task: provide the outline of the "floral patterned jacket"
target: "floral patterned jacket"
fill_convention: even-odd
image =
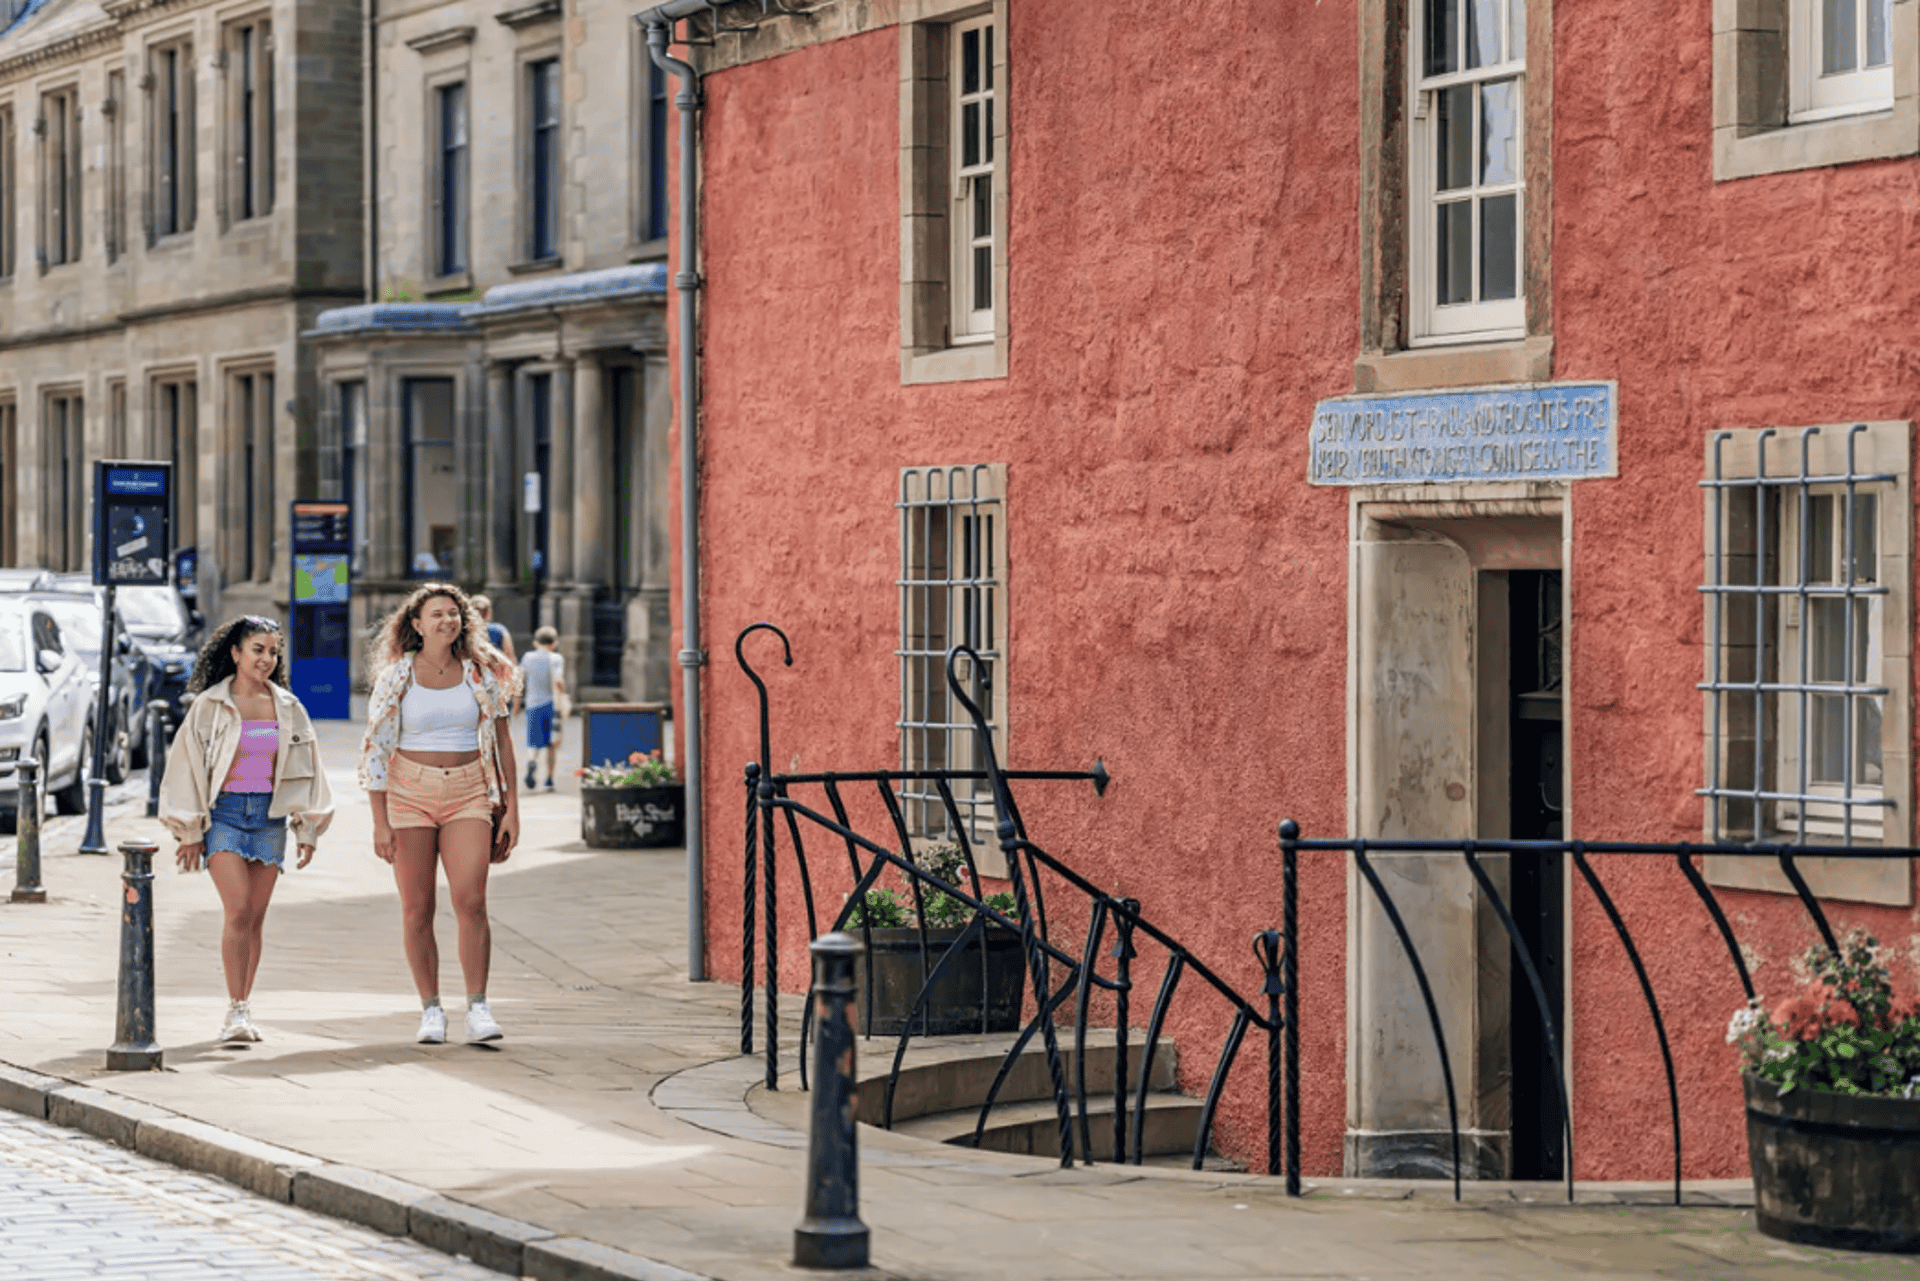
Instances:
[[[414,683],[414,655],[409,655],[389,665],[376,680],[369,698],[368,725],[363,741],[359,769],[359,782],[368,791],[387,791],[389,765],[399,740],[402,702]],[[463,682],[475,699],[480,759],[487,774],[489,803],[498,805],[504,802],[505,772],[499,759],[498,738],[492,722],[511,715],[515,692],[514,685],[470,658],[463,662]]]

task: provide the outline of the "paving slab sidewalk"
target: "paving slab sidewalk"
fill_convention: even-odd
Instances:
[[[415,1045],[417,1009],[402,958],[390,874],[370,853],[371,817],[353,779],[356,727],[324,723],[320,735],[341,811],[313,866],[283,879],[268,918],[266,952],[252,1004],[267,1040],[246,1048],[213,1043],[223,1005],[217,896],[205,875],[176,875],[164,851],[155,885],[157,1024],[167,1063],[162,1073],[105,1073],[115,1014],[120,861],[75,854],[77,827],[56,827],[43,854],[48,904],[0,907],[0,1104],[29,1109],[50,1090],[69,1119],[188,1164],[224,1163],[235,1181],[540,1277],[793,1278],[787,1259],[804,1196],[805,1096],[760,1090],[758,1064],[738,1058],[738,990],[686,981],[684,856],[679,852],[597,853],[580,844],[575,788],[525,798],[526,843],[491,881],[495,962],[489,997],[508,1035],[496,1047]],[[880,1275],[935,1279],[1399,1277],[1787,1278],[1913,1276],[1912,1261],[1794,1247],[1759,1236],[1739,1206],[1531,1205],[1491,1189],[1466,1207],[1399,1188],[1322,1187],[1318,1195],[1289,1202],[1273,1183],[1230,1176],[1057,1169],[1051,1163],[950,1149],[863,1130],[861,1204]],[[130,798],[110,811],[109,841],[164,838]],[[442,917],[442,968],[456,1032],[461,1000],[451,921]]]

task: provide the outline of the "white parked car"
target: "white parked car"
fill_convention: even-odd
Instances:
[[[19,802],[18,760],[29,755],[41,763],[42,788],[52,793],[59,813],[83,813],[87,804],[86,777],[91,749],[93,684],[85,664],[62,640],[58,623],[45,607],[26,600],[0,596],[0,830],[11,832],[17,821]]]

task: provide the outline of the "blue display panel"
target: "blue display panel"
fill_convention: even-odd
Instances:
[[[292,504],[292,556],[289,611],[292,688],[313,719],[351,719],[351,511],[347,502],[297,501]]]

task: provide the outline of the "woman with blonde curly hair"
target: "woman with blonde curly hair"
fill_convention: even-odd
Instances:
[[[485,893],[490,864],[505,862],[518,838],[520,825],[509,719],[518,688],[518,670],[487,641],[480,616],[457,585],[433,582],[422,585],[389,617],[373,643],[374,678],[359,773],[373,811],[375,853],[393,866],[402,907],[404,949],[423,1009],[417,1040],[432,1045],[446,1040],[446,1016],[439,997],[439,956],[435,932],[437,867],[444,869],[458,930],[458,952],[467,992],[466,1025],[470,1042],[493,1041],[503,1036],[486,1000],[491,940]]]

